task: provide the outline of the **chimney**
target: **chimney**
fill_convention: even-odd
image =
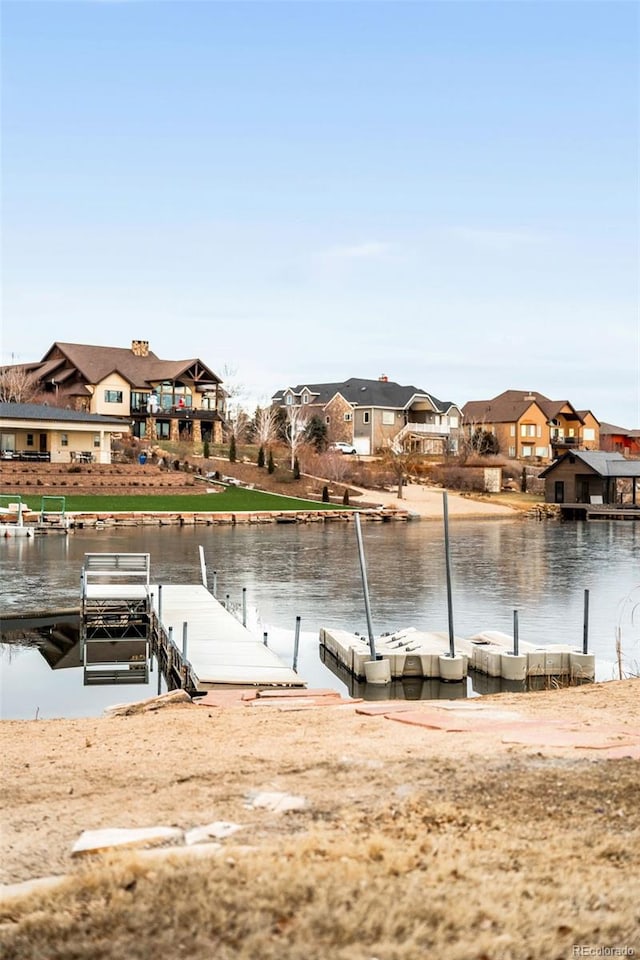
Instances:
[[[384,375],[380,375],[378,379],[380,383],[381,382],[388,382],[388,376],[383,374]]]
[[[142,340],[133,340],[131,346],[131,350],[134,356],[141,357],[147,357],[149,354],[149,342]]]
[[[534,401],[536,400],[536,396],[534,394],[530,393],[526,395],[522,398],[526,401]]]

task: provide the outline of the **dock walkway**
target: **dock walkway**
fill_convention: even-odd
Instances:
[[[163,585],[160,590],[158,584],[151,587],[153,608],[160,623],[168,631],[170,627],[173,641],[178,651],[182,651],[186,623],[186,660],[189,664],[192,681],[198,690],[206,690],[218,684],[303,687],[307,685],[294,670],[284,665],[275,653],[252,635],[210,592],[204,585]]]

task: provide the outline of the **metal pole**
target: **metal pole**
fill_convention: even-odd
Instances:
[[[247,590],[243,586],[242,591],[242,623],[245,628],[247,624]]]
[[[584,589],[584,606],[583,629],[583,655],[588,653],[589,616],[589,589]]]
[[[188,623],[183,621],[182,630],[182,653],[183,663],[186,662],[187,656],[187,641]]]
[[[443,491],[443,498],[444,531],[445,547],[446,580],[447,586],[448,627],[449,631],[449,656],[455,657],[455,646],[453,616],[451,573],[449,542],[448,513],[448,499],[447,492]]]
[[[370,649],[370,653],[372,660],[376,660],[376,654],[371,615],[366,566],[362,536],[359,512],[355,511],[355,525],[357,540],[362,582],[369,641]]]
[[[162,585],[158,585],[158,610],[157,617],[159,622],[162,623]]]
[[[205,587],[207,586],[207,580],[206,565],[203,546],[199,544],[199,550],[200,562],[201,570],[202,582]]]
[[[214,598],[217,594],[217,571],[213,571],[213,592]]]
[[[299,644],[301,617],[296,615],[296,621],[295,634],[294,645],[293,664],[292,666],[294,671],[297,672],[297,668]]]
[[[517,657],[519,654],[519,633],[518,614],[518,610],[513,610],[513,654]]]

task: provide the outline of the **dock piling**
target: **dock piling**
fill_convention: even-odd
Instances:
[[[297,672],[297,668],[299,647],[300,630],[301,620],[301,616],[296,616],[296,623],[295,630],[294,645],[293,662],[292,667],[295,672]]]
[[[449,641],[449,656],[455,657],[455,647],[453,617],[452,588],[451,579],[451,570],[449,540],[448,505],[448,499],[447,492],[443,491],[443,498],[444,535],[445,543],[445,554],[447,593]]]
[[[589,623],[589,589],[584,589],[584,605],[583,628],[583,654],[588,654],[588,645]]]
[[[360,518],[360,514],[356,511],[354,516],[362,581],[369,642],[371,657],[372,661],[376,661],[376,653],[371,616],[366,566],[362,536]]]
[[[268,645],[268,635],[267,631],[264,631],[263,634],[263,643],[266,648]]]
[[[247,624],[247,591],[246,587],[242,587],[242,623],[245,628]]]
[[[514,656],[519,656],[519,633],[518,614],[518,610],[513,610],[513,652]]]
[[[217,597],[217,571],[213,571],[213,585],[212,592],[214,597]]]
[[[159,622],[162,622],[162,586],[160,583],[158,586],[158,608],[157,617]]]
[[[199,544],[198,551],[199,549],[200,564],[201,570],[202,584],[207,588],[207,578],[206,565],[203,546]]]

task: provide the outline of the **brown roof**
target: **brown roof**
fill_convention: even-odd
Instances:
[[[112,372],[117,372],[134,387],[144,388],[163,380],[174,380],[195,369],[199,371],[200,377],[217,383],[221,382],[219,377],[196,358],[185,360],[162,360],[150,351],[144,356],[136,356],[130,348],[122,348],[55,342],[44,357],[39,370],[35,371],[41,378],[43,374],[48,379],[51,372],[55,377],[56,361],[63,368],[65,376],[69,376],[69,364],[78,371],[85,382],[91,384],[99,383]]]
[[[519,421],[534,403],[535,403],[549,421],[561,413],[570,418],[581,419],[568,400],[552,400],[540,393],[532,391],[507,390],[497,396],[488,400],[469,401],[463,408],[464,421],[492,423],[511,423]],[[564,411],[566,407],[570,407],[569,411]]]

